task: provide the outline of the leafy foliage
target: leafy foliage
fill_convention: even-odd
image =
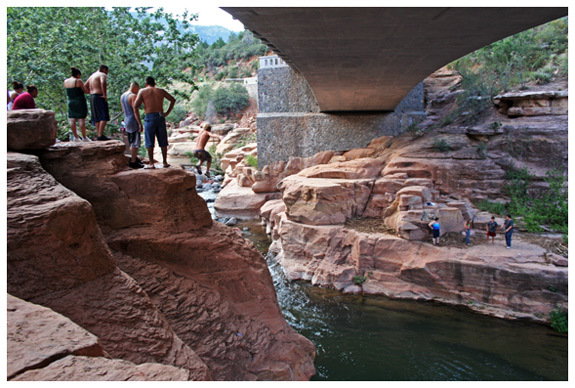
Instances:
[[[214,107],[217,113],[229,116],[242,112],[240,111],[249,105],[249,95],[247,89],[241,84],[233,83],[228,87],[220,87],[214,92],[213,99]]]
[[[223,77],[234,78],[241,76],[246,76],[246,74],[239,74],[231,68],[219,70],[220,67],[225,67],[230,63],[235,63],[241,60],[247,60],[254,56],[263,56],[268,51],[267,47],[263,44],[249,31],[244,31],[237,34],[231,34],[227,43],[220,39],[210,45],[204,42],[200,43],[197,48],[200,67],[205,67],[216,77],[218,73],[221,80]]]
[[[478,208],[495,214],[502,215],[509,213],[515,217],[521,217],[527,230],[533,232],[538,232],[542,231],[541,225],[546,225],[564,234],[568,234],[568,190],[565,184],[565,175],[561,169],[555,169],[548,171],[545,178],[548,188],[540,191],[533,191],[528,188],[535,177],[526,169],[511,169],[506,172],[507,183],[503,191],[511,200],[506,204],[483,201],[476,204]]]
[[[445,139],[435,139],[432,145],[432,146],[436,152],[442,152],[440,153],[447,152],[452,148],[450,146]]]
[[[251,155],[246,155],[245,158],[246,164],[249,166],[257,168],[258,167],[258,163],[257,156]]]
[[[198,116],[204,119],[209,119],[216,113],[222,115],[231,116],[240,113],[243,109],[249,105],[249,96],[247,90],[242,84],[233,83],[229,86],[222,86],[216,89],[210,84],[206,84],[202,86],[194,97],[191,104],[194,111]]]
[[[62,83],[70,74],[70,67],[75,66],[80,69],[84,80],[102,64],[106,64],[110,70],[108,77],[110,113],[112,117],[121,112],[119,97],[134,79],[142,85],[146,76],[152,75],[160,87],[169,87],[175,80],[194,85],[191,75],[183,70],[193,65],[195,56],[194,47],[198,41],[198,36],[190,31],[190,22],[196,19],[196,15],[184,14],[179,20],[161,9],[151,12],[149,8],[114,8],[110,11],[100,7],[7,7],[8,32],[7,37],[7,65],[8,81],[17,80],[26,84],[35,84],[39,89],[39,95],[36,101],[38,107],[53,110],[61,118],[65,119],[67,102]],[[189,93],[174,89],[173,94],[177,97],[186,97]]]
[[[457,116],[462,124],[473,124],[491,104],[492,97],[515,86],[524,86],[528,81],[549,82],[554,75],[567,75],[568,25],[568,19],[566,17],[531,29],[493,43],[470,54],[450,64],[463,76],[462,85],[463,92],[458,97],[458,108]]]
[[[564,309],[560,308],[556,308],[550,312],[549,317],[551,327],[561,333],[568,333],[568,311]]]

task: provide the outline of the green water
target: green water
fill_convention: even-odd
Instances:
[[[311,380],[347,381],[352,380],[434,381],[450,380],[568,380],[568,345],[567,336],[560,335],[545,326],[529,323],[505,320],[484,316],[462,309],[430,303],[391,300],[386,298],[345,295],[335,291],[311,286],[308,282],[288,282],[279,266],[271,255],[266,255],[283,313],[290,326],[315,343],[317,355],[315,362],[317,373]],[[262,228],[254,222],[240,225],[246,238],[250,239],[262,253],[266,253],[269,242]]]

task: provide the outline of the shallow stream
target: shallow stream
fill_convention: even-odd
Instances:
[[[347,295],[331,290],[312,286],[306,282],[289,282],[271,254],[266,253],[270,242],[263,226],[256,221],[245,221],[237,224],[245,237],[251,240],[261,253],[265,255],[273,278],[280,306],[287,321],[295,330],[312,341],[316,347],[316,374],[311,380],[347,381],[352,380],[374,381],[385,380],[399,381],[446,380],[472,381],[477,380],[568,380],[568,336],[561,335],[546,326],[530,323],[504,320],[477,314],[461,308],[422,302],[393,300],[382,297]]]

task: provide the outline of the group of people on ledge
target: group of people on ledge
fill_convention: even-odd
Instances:
[[[503,225],[501,227],[503,228],[506,242],[507,249],[511,249],[511,242],[514,229],[514,222],[511,215],[507,215]],[[433,245],[438,245],[440,240],[441,231],[439,219],[437,217],[432,221],[428,225],[432,232],[432,239]],[[492,216],[490,221],[486,224],[487,240],[487,244],[489,241],[490,236],[493,244],[497,233],[497,229],[499,226],[495,220],[495,217]],[[470,237],[472,224],[472,220],[465,220],[464,227],[465,236],[462,241],[469,245],[470,245]]]
[[[169,115],[173,108],[176,101],[174,97],[164,89],[156,87],[155,79],[150,76],[145,79],[145,87],[141,89],[137,82],[132,82],[127,91],[120,96],[121,107],[125,117],[124,124],[129,145],[131,158],[128,164],[130,168],[155,168],[153,155],[156,138],[161,151],[163,160],[163,167],[170,167],[167,158],[167,152],[168,140],[165,117]],[[64,87],[66,91],[68,102],[68,117],[73,135],[71,141],[91,142],[86,133],[86,121],[88,110],[85,94],[90,94],[91,116],[90,123],[97,128],[97,141],[111,140],[104,135],[106,124],[110,120],[108,104],[108,89],[107,76],[109,72],[109,67],[103,64],[84,83],[81,78],[82,73],[77,67],[71,67],[71,77],[64,80]],[[34,100],[38,94],[38,89],[33,85],[27,86],[27,92],[23,92],[23,83],[13,82],[13,93],[8,92],[7,110],[26,109],[37,109]],[[211,133],[211,127],[209,123],[203,123],[195,145],[194,154],[200,161],[196,168],[201,175],[201,165],[207,161],[207,170],[206,174],[209,178],[209,171],[212,159],[210,154],[204,149],[210,137],[223,138]],[[145,144],[150,162],[146,167],[137,157],[142,132],[144,132]],[[143,103],[146,116],[142,125],[139,109]],[[169,101],[169,108],[164,112],[164,100]],[[78,136],[77,125],[79,125],[82,135]]]

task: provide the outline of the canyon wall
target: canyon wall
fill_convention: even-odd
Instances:
[[[8,152],[8,262],[8,292],[15,312],[23,302],[68,321],[91,335],[96,351],[90,353],[71,350],[46,355],[43,360],[15,366],[9,378],[29,380],[41,379],[86,380],[112,378],[117,368],[126,369],[127,379],[252,380],[305,380],[313,376],[314,345],[288,326],[279,309],[272,281],[264,259],[251,244],[231,229],[212,221],[205,202],[195,192],[195,175],[178,168],[147,170],[128,170],[123,142],[110,141],[89,143],[58,143],[33,155]],[[66,368],[81,368],[92,362],[84,357],[97,357],[99,372],[69,374]],[[34,347],[23,346],[18,353],[34,352]],[[16,363],[15,355],[9,352],[8,365]],[[22,324],[9,318],[9,326]],[[67,338],[51,338],[66,343]],[[108,365],[109,375],[101,373]]]

